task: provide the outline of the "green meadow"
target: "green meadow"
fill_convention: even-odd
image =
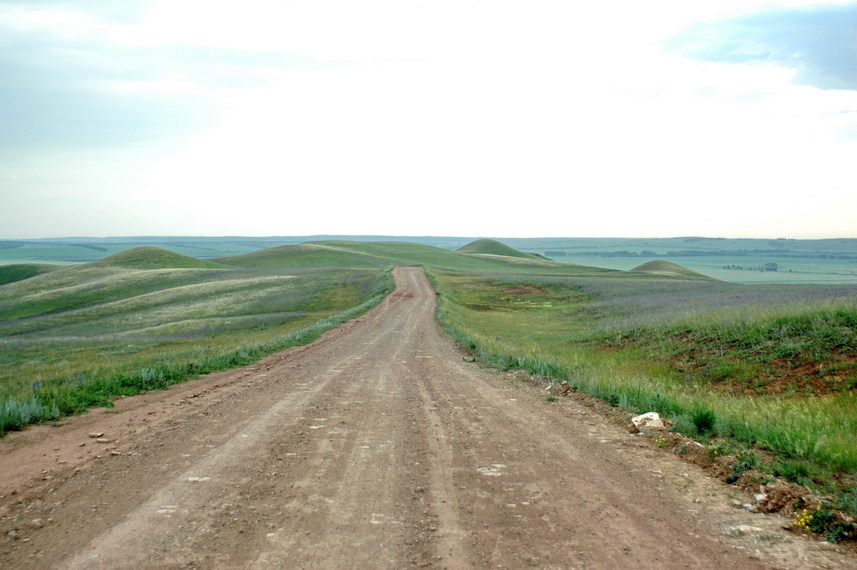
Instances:
[[[451,238],[436,245],[413,242],[326,240],[274,245],[234,255],[190,256],[159,247],[127,248],[85,263],[66,265],[8,264],[0,268],[0,430],[10,430],[110,403],[114,397],[164,387],[211,371],[250,363],[276,350],[303,343],[376,304],[392,289],[391,268],[398,265],[425,266],[438,292],[440,322],[460,343],[482,358],[508,369],[524,370],[548,383],[566,382],[630,413],[656,411],[674,422],[675,430],[740,457],[734,476],[749,470],[763,477],[782,477],[838,496],[843,509],[857,512],[853,490],[857,473],[857,285],[850,283],[732,284],[690,266],[623,253],[629,244],[601,241],[599,247],[612,249],[623,268],[597,267],[548,259],[559,243],[536,243],[531,252],[512,248],[511,241],[479,240],[459,245]],[[758,243],[787,255],[837,255],[846,264],[853,244],[834,241],[823,246],[834,253],[812,253],[806,243]],[[711,252],[689,256],[720,264],[722,251],[739,244],[698,242],[693,240],[667,243],[670,248],[694,245]],[[751,265],[770,257],[738,252]],[[764,273],[758,270],[729,269],[734,272]]]

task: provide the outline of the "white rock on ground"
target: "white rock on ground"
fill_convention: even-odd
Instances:
[[[641,431],[646,429],[657,430],[663,430],[667,428],[657,412],[650,412],[648,413],[633,417],[631,421]]]

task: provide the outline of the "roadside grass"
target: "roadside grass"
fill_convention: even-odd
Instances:
[[[850,286],[748,286],[711,282],[469,274],[431,269],[430,276],[439,294],[438,320],[464,347],[507,369],[522,369],[549,382],[565,381],[583,391],[632,413],[655,411],[675,422],[675,430],[708,443],[730,441],[740,449],[759,451],[773,458],[768,470],[825,492],[842,493],[850,491],[857,475],[857,371],[857,288]]]
[[[307,342],[376,305],[394,287],[389,269],[362,270],[297,268],[291,271],[161,267],[167,259],[158,252],[147,252],[142,264],[138,255],[132,263],[95,263],[64,268],[0,288],[0,434],[35,423],[83,411],[92,406],[109,406],[113,398],[161,388],[213,371],[247,364],[273,352]]]

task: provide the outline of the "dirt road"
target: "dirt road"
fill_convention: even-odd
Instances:
[[[272,356],[253,367],[211,375],[165,392],[120,400],[115,410],[99,410],[58,427],[41,427],[5,438],[0,447],[1,568],[397,568],[423,566],[442,568],[665,568],[846,567],[856,559],[846,553],[783,531],[783,519],[749,513],[732,505],[727,490],[642,437],[633,435],[572,398],[549,404],[540,388],[466,361],[434,322],[435,295],[420,268],[399,268],[395,273],[398,289],[381,306],[314,343]]]

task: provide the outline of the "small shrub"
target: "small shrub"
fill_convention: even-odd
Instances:
[[[697,435],[697,429],[690,415],[686,413],[676,414],[674,418],[675,424],[675,431],[686,435],[690,437],[693,437]]]
[[[17,431],[29,424],[54,419],[60,416],[60,410],[54,405],[45,405],[35,397],[24,401],[6,400],[0,403],[0,436],[8,431]]]
[[[829,504],[822,504],[816,511],[810,513],[805,509],[801,512],[802,517],[796,525],[816,534],[824,536],[830,542],[836,543],[853,536],[857,527],[853,522],[848,521],[841,519]]]
[[[700,435],[707,436],[714,433],[717,419],[715,412],[709,408],[703,407],[696,407],[691,413],[691,417],[696,430]]]

